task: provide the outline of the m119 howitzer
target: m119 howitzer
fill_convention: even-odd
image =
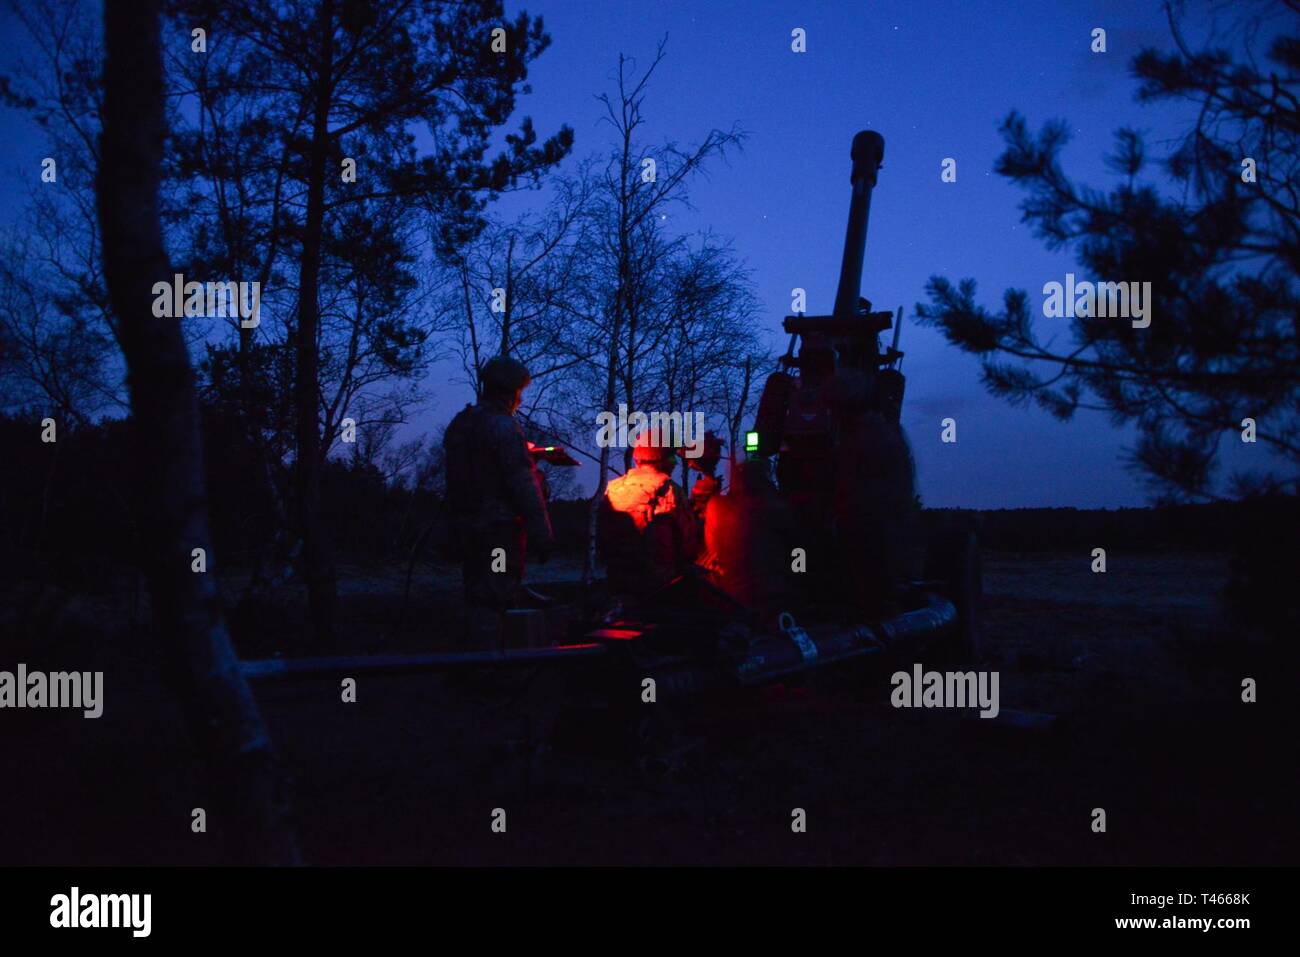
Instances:
[[[888,311],[873,311],[870,301],[859,297],[871,200],[884,152],[884,137],[873,131],[861,131],[854,138],[852,146],[851,196],[840,275],[833,312],[829,315],[797,315],[784,317],[783,328],[790,336],[789,351],[780,359],[781,369],[769,375],[759,402],[754,431],[748,435],[747,452],[761,456],[777,456],[777,481],[785,497],[819,528],[830,518],[824,512],[833,498],[827,484],[832,473],[841,421],[844,417],[877,411],[896,428],[899,423],[905,380],[897,366],[903,355],[898,348],[902,309],[895,320]],[[877,336],[894,325],[893,345],[882,352]],[[846,401],[846,390],[857,394],[858,402]]]

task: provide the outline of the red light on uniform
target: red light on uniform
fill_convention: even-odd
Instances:
[[[668,481],[661,473],[634,470],[610,482],[606,491],[606,497],[613,509],[631,517],[638,531],[643,530],[656,516],[674,511],[676,504],[674,496],[659,494]]]

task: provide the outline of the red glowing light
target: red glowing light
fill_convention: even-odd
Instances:
[[[657,516],[670,513],[676,509],[676,501],[671,489],[670,479],[662,473],[644,466],[639,466],[621,477],[610,482],[607,488],[606,496],[612,508],[631,517],[638,531],[642,530]]]

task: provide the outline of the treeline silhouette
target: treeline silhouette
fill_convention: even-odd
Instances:
[[[70,589],[107,592],[132,574],[139,541],[131,474],[140,439],[130,420],[107,420],[92,425],[61,425],[53,443],[40,442],[40,416],[0,415],[0,443],[11,452],[0,477],[0,568],[10,578],[41,580]],[[431,486],[389,482],[374,464],[343,457],[327,461],[322,484],[323,524],[343,561],[369,565],[408,559],[416,547],[420,557],[437,560],[446,548],[440,492]],[[260,463],[238,424],[205,408],[202,420],[215,555],[210,556],[210,571],[247,573],[259,565],[294,560],[295,554],[277,554],[278,517],[268,482],[253,480]],[[585,542],[587,500],[554,501],[551,514],[561,549],[579,553]]]
[[[929,528],[960,520],[973,522],[985,550],[1031,553],[1104,547],[1108,550],[1175,550],[1221,552],[1236,547],[1245,531],[1244,525],[1262,508],[1269,517],[1282,518],[1289,506],[1294,520],[1295,496],[1281,496],[1249,500],[1111,509],[1084,509],[1064,507],[981,510],[955,509],[927,509],[922,513]]]
[[[108,594],[135,587],[139,541],[130,469],[140,440],[129,421],[106,420],[100,424],[61,428],[54,443],[41,443],[39,416],[0,416],[0,442],[10,453],[0,478],[0,566],[8,582],[34,581],[93,594]],[[973,523],[986,551],[1028,553],[1105,548],[1109,551],[1163,550],[1232,553],[1234,572],[1225,587],[1234,607],[1246,620],[1295,621],[1294,582],[1300,579],[1300,554],[1294,546],[1294,530],[1300,527],[1300,499],[1275,495],[1230,502],[1121,509],[1034,508],[989,510],[927,509],[922,514],[928,531],[956,522]],[[324,526],[341,561],[366,568],[440,561],[446,541],[441,498],[435,483],[388,482],[374,465],[344,458],[328,460],[321,487]],[[295,555],[278,552],[276,509],[265,482],[251,480],[258,461],[237,427],[208,408],[203,417],[214,546],[208,569],[219,575],[236,573],[260,579],[273,594],[277,579],[287,581]],[[553,502],[552,513],[560,554],[580,555],[585,544],[587,502],[582,499]]]

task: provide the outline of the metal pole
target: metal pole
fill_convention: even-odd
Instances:
[[[603,656],[607,648],[597,643],[580,644],[517,650],[401,655],[371,655],[318,658],[289,658],[246,661],[240,662],[240,669],[246,679],[305,679],[362,673],[405,674],[453,670],[460,667],[477,667],[485,665],[534,665],[561,660],[588,659]]]

